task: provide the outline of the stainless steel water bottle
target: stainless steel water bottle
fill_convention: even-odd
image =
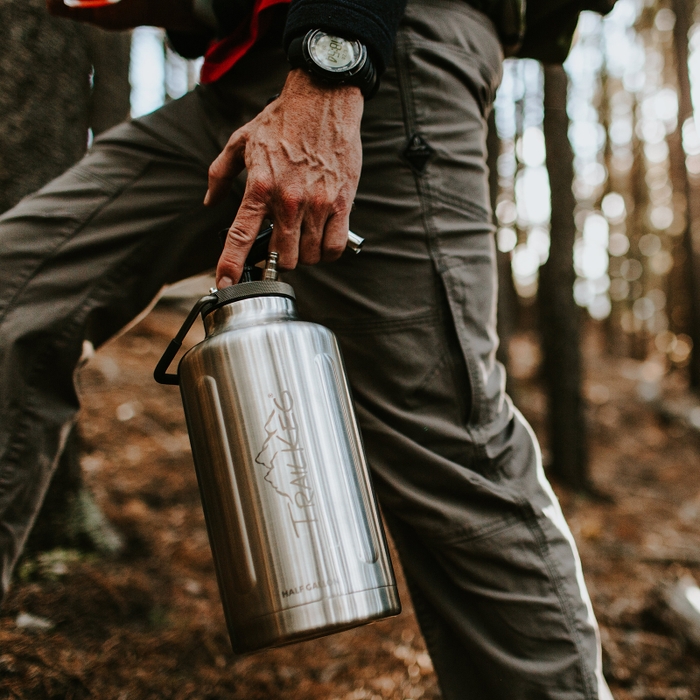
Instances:
[[[164,384],[179,382],[221,597],[234,651],[241,653],[324,635],[400,612],[400,602],[370,479],[337,341],[327,328],[298,319],[293,288],[280,281],[243,282],[200,299],[159,364],[155,378]],[[183,356],[176,375],[166,372],[189,328],[201,313],[207,337]]]

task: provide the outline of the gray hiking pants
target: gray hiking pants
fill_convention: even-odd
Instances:
[[[496,276],[485,163],[485,119],[501,75],[501,51],[490,22],[460,0],[412,0],[399,30],[394,58],[376,98],[367,103],[363,125],[364,167],[351,226],[368,240],[362,254],[286,275],[296,290],[302,317],[327,325],[338,334],[345,357],[377,491],[401,557],[421,626],[447,700],[578,700],[611,697],[602,678],[596,626],[574,543],[542,468],[538,446],[529,426],[504,393],[504,372],[495,359]],[[282,86],[287,68],[280,50],[258,49],[218,84],[202,87],[152,114],[106,132],[79,164],[0,218],[0,572],[3,593],[35,517],[79,405],[73,377],[84,339],[98,346],[145,310],[164,284],[215,266],[219,251],[216,231],[232,221],[244,186],[238,181],[228,202],[209,210],[202,206],[208,167],[237,127],[251,119]]]

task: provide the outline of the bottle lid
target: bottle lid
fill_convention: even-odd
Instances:
[[[246,282],[233,285],[220,290],[216,290],[212,291],[211,296],[216,298],[216,301],[212,300],[202,306],[201,313],[203,318],[211,312],[227,304],[245,299],[266,296],[280,296],[287,297],[293,300],[296,299],[294,291],[291,285],[279,281],[265,280]]]

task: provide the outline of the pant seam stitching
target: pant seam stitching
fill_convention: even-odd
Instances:
[[[596,691],[591,685],[584,661],[585,653],[580,635],[575,625],[575,614],[571,607],[567,598],[561,590],[561,576],[551,565],[549,559],[549,549],[546,536],[536,515],[532,510],[531,504],[524,502],[524,506],[528,512],[524,513],[524,520],[533,535],[548,572],[573,642],[577,652],[579,661],[578,668],[580,679],[586,698],[596,699]]]
[[[432,190],[429,183],[429,170],[421,176],[413,173],[414,180],[421,209],[421,217],[431,258],[442,282],[451,312],[451,321],[454,325],[460,344],[471,386],[472,400],[466,426],[469,430],[473,424],[480,424],[481,418],[480,406],[484,403],[485,391],[481,384],[478,369],[475,365],[471,345],[456,321],[456,311],[453,307],[453,298],[456,292],[447,282],[445,274],[448,268],[444,261],[444,255],[440,251],[433,219],[431,196]],[[399,44],[397,41],[396,60],[397,79],[404,115],[404,122],[407,129],[407,138],[415,127],[416,121],[414,108],[415,96],[411,79],[411,72],[406,68],[405,59],[412,42],[403,36]]]
[[[432,196],[438,201],[449,206],[452,206],[466,215],[476,217],[472,220],[476,223],[484,223],[491,224],[490,213],[481,207],[466,200],[460,200],[444,192],[433,192]]]

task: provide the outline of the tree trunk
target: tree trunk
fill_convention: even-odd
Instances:
[[[683,245],[686,252],[686,266],[685,273],[689,294],[690,320],[687,331],[694,343],[689,366],[690,386],[696,391],[700,391],[700,242],[697,235],[693,235],[693,226],[694,216],[693,203],[695,199],[684,163],[681,169],[684,176],[684,187],[687,206],[685,230],[683,234]],[[671,5],[676,17],[673,33],[675,47],[679,102],[678,117],[678,132],[670,141],[680,159],[684,161],[684,155],[680,138],[680,133],[685,120],[693,116],[688,65],[688,34],[691,23],[693,6],[686,0],[672,0]]]
[[[130,113],[130,89],[129,76],[131,37],[131,32],[108,32],[86,25],[85,28],[89,55],[93,68],[93,86],[89,108],[89,124],[95,136],[124,121]]]
[[[574,219],[575,199],[572,190],[573,174],[573,152],[568,139],[569,120],[566,111],[568,79],[562,66],[545,66],[545,105],[544,128],[547,155],[546,160],[551,190],[551,242],[548,260],[540,270],[538,299],[543,357],[542,371],[548,394],[551,471],[554,476],[576,490],[591,490],[588,471],[587,434],[584,402],[582,394],[582,362],[580,346],[580,311],[573,298],[573,286],[575,278],[573,263],[573,247],[576,229]]]
[[[4,0],[0,5],[0,139],[0,211],[7,211],[26,195],[36,190],[77,162],[86,151],[89,127],[97,133],[127,118],[129,109],[128,73],[130,40],[128,34],[111,34],[70,21],[53,18],[46,12],[44,0]],[[112,551],[119,546],[119,539],[106,522],[83,483],[79,460],[79,441],[75,428],[63,455],[30,539],[30,547],[37,549],[72,546]]]
[[[96,135],[127,118],[129,113],[129,63],[130,33],[109,33],[97,28],[51,17],[45,10],[44,0],[4,0],[0,5],[0,86],[0,211],[6,211],[26,195],[38,189],[79,160],[87,149],[88,127]]]
[[[497,317],[497,331],[499,338],[499,346],[497,352],[497,359],[508,368],[508,351],[510,340],[517,326],[518,308],[517,295],[513,282],[511,270],[511,254],[497,250],[496,254],[498,277]],[[498,181],[497,163],[500,152],[500,141],[497,131],[495,120],[495,110],[491,111],[488,122],[487,145],[487,163],[489,170],[490,199],[494,222],[497,226],[495,215],[499,186]]]
[[[61,173],[81,157],[86,149],[90,92],[89,78],[91,67],[83,28],[75,23],[50,17],[46,12],[43,0],[4,0],[0,5],[0,86],[0,207],[0,211],[7,211],[24,196],[34,191]]]

